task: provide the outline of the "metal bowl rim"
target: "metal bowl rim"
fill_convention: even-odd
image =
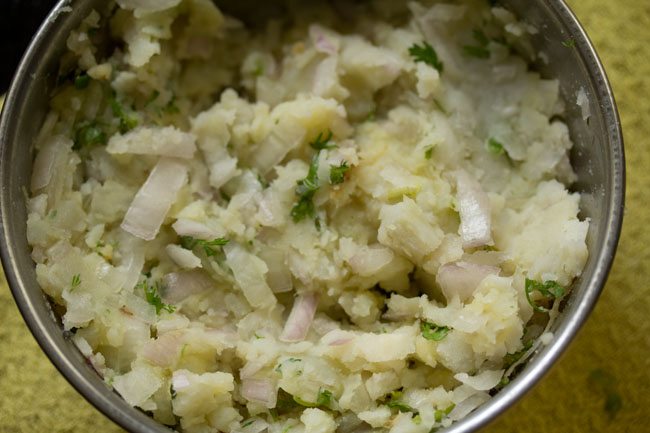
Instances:
[[[574,315],[566,318],[555,334],[554,338],[510,385],[474,412],[445,430],[450,433],[470,433],[486,425],[519,400],[526,392],[530,391],[556,362],[584,324],[602,291],[613,262],[622,227],[625,192],[625,163],[621,123],[612,89],[602,64],[589,38],[576,17],[564,0],[546,0],[568,32],[588,69],[591,80],[598,92],[597,96],[609,134],[607,141],[612,161],[609,174],[612,188],[609,198],[604,242],[598,253],[594,274],[590,276],[585,292]],[[72,386],[92,405],[118,425],[131,432],[154,433],[152,429],[142,423],[141,414],[134,410],[124,411],[116,404],[121,398],[115,393],[107,395],[105,391],[98,389],[79,373],[80,366],[64,355],[45,325],[52,318],[38,316],[34,311],[33,304],[45,299],[34,299],[23,287],[12,249],[14,234],[7,232],[5,224],[9,204],[4,184],[0,198],[1,205],[0,255],[9,286],[19,310],[35,339],[53,364]],[[18,68],[6,98],[0,121],[0,134],[1,146],[0,175],[9,168],[4,156],[5,148],[5,138],[11,129],[13,107],[21,104],[20,97],[29,85],[28,74],[39,61],[38,53],[48,41],[49,34],[57,28],[64,7],[69,7],[70,0],[60,0],[35,35]],[[158,431],[169,431],[163,427]]]

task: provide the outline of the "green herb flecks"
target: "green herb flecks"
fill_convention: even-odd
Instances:
[[[569,48],[573,48],[576,46],[576,42],[573,38],[569,38],[569,39],[562,41],[562,45],[565,47]]]
[[[409,54],[414,58],[415,62],[422,62],[431,66],[437,70],[441,73],[443,72],[444,66],[440,60],[434,48],[424,40],[421,45],[415,44],[409,48]]]
[[[193,250],[196,246],[200,246],[208,257],[216,256],[220,250],[220,248],[228,244],[229,240],[224,238],[218,238],[211,240],[207,240],[197,239],[193,237],[189,236],[180,236],[180,243],[182,247],[189,250]]]
[[[331,165],[330,168],[330,184],[334,185],[338,185],[344,183],[346,174],[350,168],[350,167],[346,161],[343,161],[339,166]]]
[[[503,363],[503,369],[507,370],[516,363],[529,351],[533,344],[533,339],[524,343],[522,349],[512,353],[508,353],[504,356]]]
[[[302,359],[298,358],[294,358],[292,357],[285,360],[277,365],[274,370],[275,371],[281,374],[282,374],[282,368],[285,363],[293,363],[302,362]]]
[[[88,75],[84,73],[75,76],[74,81],[74,85],[76,89],[81,90],[86,89],[90,83],[91,79],[92,78]]]
[[[404,413],[409,412],[413,413],[418,416],[419,411],[402,401],[403,393],[400,391],[392,391],[388,396],[385,404],[390,408]]]
[[[490,58],[491,54],[488,48],[489,42],[489,38],[484,34],[482,30],[474,30],[473,36],[477,44],[475,45],[467,45],[463,47],[463,51],[465,55],[482,59],[486,59]]]
[[[486,144],[486,147],[489,152],[495,155],[502,155],[506,154],[506,152],[503,144],[495,138],[491,137],[492,138],[489,138]]]
[[[123,134],[137,127],[138,123],[138,119],[131,114],[127,112],[121,103],[114,97],[112,97],[109,102],[114,116],[118,118],[119,122],[119,131]]]
[[[241,426],[243,428],[250,426],[255,420],[254,418],[250,418],[250,419],[242,421]]]
[[[427,322],[423,321],[420,326],[422,335],[426,340],[441,341],[447,336],[451,329],[446,326],[441,326]]]
[[[437,423],[440,423],[443,419],[445,417],[455,408],[455,404],[451,404],[451,405],[444,409],[437,409],[434,413],[434,418]]]
[[[96,145],[105,145],[108,140],[107,136],[97,122],[91,122],[89,123],[83,123],[76,131],[74,140],[73,149],[78,150]]]
[[[309,143],[312,148],[319,151],[321,150],[334,148],[337,146],[334,144],[329,144],[333,137],[333,133],[329,129],[325,135],[322,131],[319,133],[315,140]]]
[[[295,193],[298,198],[291,211],[291,216],[294,222],[296,223],[306,218],[313,218],[315,215],[315,207],[313,203],[313,198],[319,187],[319,182],[318,173],[320,151],[313,156],[307,176],[303,179],[297,182],[297,186]]]
[[[614,419],[623,406],[623,400],[617,389],[617,382],[615,377],[610,373],[602,369],[596,369],[589,374],[588,381],[590,386],[604,395],[605,399],[603,405],[603,409],[608,415],[610,419]]]
[[[158,90],[154,90],[148,99],[145,103],[145,107],[147,107],[157,100],[160,95],[160,93]]]
[[[532,306],[535,311],[544,313],[549,312],[548,308],[539,305],[531,298],[532,292],[538,292],[546,298],[555,299],[559,299],[563,297],[566,291],[565,288],[560,285],[555,281],[550,281],[540,282],[526,278],[525,283],[525,293],[528,303]]]
[[[176,96],[174,95],[167,104],[163,108],[163,112],[167,113],[168,114],[176,114],[180,113],[180,109],[176,103]]]
[[[175,308],[173,305],[165,304],[159,294],[160,290],[160,283],[156,281],[155,285],[149,285],[147,281],[148,280],[144,280],[137,286],[141,287],[144,292],[146,301],[155,308],[156,314],[160,314],[161,311],[164,310],[170,313],[174,312]]]
[[[296,396],[293,397],[294,401],[298,404],[305,407],[316,408],[316,407],[325,408],[330,408],[331,410],[334,400],[333,396],[330,390],[320,388],[317,397],[316,402],[309,402],[302,399]]]
[[[431,160],[433,155],[433,146],[427,146],[425,149],[424,156],[426,160]]]
[[[70,291],[74,291],[76,289],[81,285],[81,281],[80,274],[76,274],[72,277],[70,287]]]

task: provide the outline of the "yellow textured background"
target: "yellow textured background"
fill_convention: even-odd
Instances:
[[[490,433],[606,432],[611,433],[650,432],[650,262],[650,207],[644,200],[650,200],[650,149],[648,141],[650,134],[650,0],[569,0],[571,5],[592,38],[609,74],[620,109],[626,142],[628,181],[626,219],[618,254],[605,291],[594,313],[568,352],[543,381],[518,404],[483,432]],[[57,372],[42,353],[21,319],[5,283],[0,288],[0,433],[34,433],[123,432],[85,401]],[[620,396],[623,405],[613,419],[604,406],[607,393],[600,387],[590,384],[589,376],[595,371],[605,371],[614,378],[608,393]]]

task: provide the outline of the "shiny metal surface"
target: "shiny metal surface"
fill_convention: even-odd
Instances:
[[[571,159],[580,179],[573,189],[582,192],[581,215],[591,219],[588,241],[590,256],[582,277],[576,283],[565,308],[554,326],[554,340],[534,356],[519,375],[497,395],[476,411],[444,431],[456,433],[468,433],[485,425],[518,400],[540,380],[567,347],[589,315],[603,287],[614,257],[622,223],[625,181],[625,170],[621,127],[612,92],[601,64],[588,38],[575,17],[562,0],[506,0],[502,2],[539,30],[533,41],[536,49],[544,53],[549,61],[536,66],[546,76],[559,78],[567,108],[565,117],[575,144]],[[38,285],[25,234],[27,218],[25,200],[33,156],[32,144],[46,111],[48,96],[53,87],[58,69],[58,60],[65,47],[67,35],[93,7],[105,4],[104,0],[74,0],[60,2],[36,35],[19,68],[5,103],[0,123],[0,170],[1,254],[6,276],[18,306],[27,324],[45,353],[64,376],[88,401],[126,430],[141,433],[170,432],[141,412],[130,407],[101,380],[72,343],[64,336],[60,325]],[[584,89],[589,97],[591,116],[588,122],[584,121],[579,108],[575,103],[577,90]],[[575,40],[575,48],[567,48],[561,42]]]

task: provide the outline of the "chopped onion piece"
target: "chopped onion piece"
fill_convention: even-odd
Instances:
[[[189,378],[187,376],[184,371],[175,371],[173,374],[172,379],[172,384],[173,388],[177,391],[185,388],[189,386],[190,384]]]
[[[479,392],[481,393],[474,394],[462,401],[457,404],[454,408],[449,414],[449,419],[455,421],[463,418],[473,411],[475,409],[484,403],[490,398],[488,393],[483,392]]]
[[[266,408],[272,408],[276,406],[277,394],[277,390],[271,381],[267,379],[243,379],[242,382],[241,393],[244,398],[251,401],[263,404]]]
[[[255,308],[267,308],[275,305],[277,301],[266,281],[266,275],[268,272],[268,267],[260,258],[248,252],[241,246],[235,242],[229,242],[223,249],[226,255],[227,263],[234,275],[237,285],[250,305]]]
[[[220,233],[204,224],[188,219],[180,218],[171,226],[179,236],[190,236],[198,239],[211,240],[217,238],[222,237],[223,233]]]
[[[184,132],[172,126],[162,128],[142,127],[133,130],[123,135],[117,134],[111,137],[106,148],[107,152],[111,154],[126,154],[154,155],[192,159],[196,150],[196,137],[192,134]]]
[[[464,171],[458,171],[455,173],[457,189],[458,209],[460,216],[460,227],[459,232],[465,248],[479,247],[484,245],[488,245],[493,243],[491,235],[491,215],[489,198],[477,181]]]
[[[466,373],[459,373],[453,376],[455,379],[468,386],[478,391],[487,391],[498,385],[503,376],[504,370],[487,370],[473,376],[470,376]]]
[[[304,340],[307,335],[315,314],[318,304],[318,295],[312,292],[308,292],[298,296],[295,300],[293,306],[279,340],[286,342],[296,342]]]
[[[499,275],[500,269],[496,267],[483,265],[467,262],[460,261],[453,263],[447,263],[439,268],[436,278],[436,282],[440,287],[446,299],[450,301],[457,295],[461,301],[465,301],[471,297],[482,280],[489,275]]]
[[[182,301],[188,297],[193,295],[202,293],[212,288],[213,284],[211,278],[204,272],[197,269],[192,271],[179,272],[166,274],[163,278],[164,292],[161,294],[164,301],[168,303],[174,304]]]
[[[337,55],[340,45],[340,41],[330,35],[326,34],[326,31],[321,27],[317,25],[311,25],[309,28],[309,35],[312,42],[315,48],[318,52],[330,55]]]
[[[159,367],[168,367],[173,366],[176,361],[182,347],[184,340],[183,334],[180,332],[170,332],[159,336],[156,340],[151,340],[144,345],[140,353],[143,359]]]
[[[121,226],[126,231],[144,240],[152,240],[156,237],[165,218],[176,198],[178,192],[187,180],[187,166],[169,158],[161,158],[150,174],[148,178],[136,195],[127,211]]]
[[[269,286],[274,293],[282,293],[291,291],[293,287],[292,275],[286,263],[286,256],[284,250],[277,248],[266,248],[260,252],[259,257],[266,263],[269,270],[266,277],[266,280]]]
[[[52,178],[56,171],[57,167],[62,165],[61,158],[65,158],[69,150],[72,146],[72,141],[61,136],[55,136],[48,141],[37,154],[33,168],[31,180],[31,191],[34,193],[49,185]]]
[[[187,269],[191,269],[198,268],[202,267],[201,259],[195,255],[192,251],[175,244],[169,244],[165,248],[168,255],[176,264],[182,268]]]

